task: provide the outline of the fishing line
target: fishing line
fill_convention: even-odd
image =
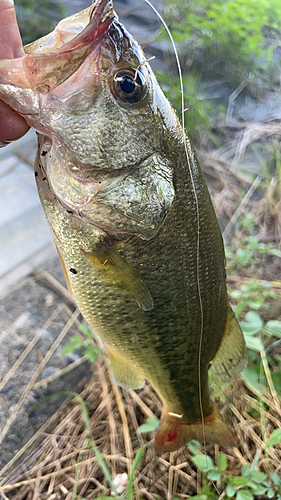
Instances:
[[[200,284],[199,271],[200,243],[200,221],[199,202],[189,156],[188,152],[187,139],[185,131],[185,111],[186,111],[184,99],[184,93],[182,73],[181,67],[176,46],[171,33],[165,21],[161,15],[152,4],[149,0],[144,0],[152,9],[159,18],[170,38],[175,56],[180,80],[181,102],[181,123],[183,132],[185,153],[186,155],[194,196],[196,209],[197,221],[197,244],[196,267],[197,283],[198,295],[201,318],[198,363],[198,373],[199,395],[199,404],[202,422],[203,436],[203,445],[206,453],[206,441],[202,398],[201,385],[201,363],[202,353],[203,331],[204,318],[203,311],[202,297]]]
[[[186,155],[194,196],[196,209],[197,221],[197,246],[196,265],[197,285],[201,319],[200,330],[199,350],[198,355],[198,373],[199,395],[199,406],[201,415],[203,436],[203,445],[206,457],[206,464],[208,466],[206,448],[206,439],[204,418],[201,387],[201,372],[200,370],[201,366],[202,350],[203,334],[204,318],[202,298],[199,275],[200,239],[200,216],[198,195],[197,194],[188,152],[187,141],[187,137],[185,131],[185,112],[189,108],[185,108],[184,93],[182,72],[177,50],[171,33],[166,23],[161,15],[151,3],[149,0],[144,0],[152,9],[159,18],[168,34],[171,41],[175,56],[180,80],[181,102],[181,123],[183,132],[185,153]],[[219,496],[220,493],[213,480],[211,480],[212,484]]]
[[[137,67],[135,71],[134,81],[136,81],[138,75],[138,71],[141,66],[150,61],[156,58],[154,57],[156,56],[151,56],[153,57],[150,57],[141,62]]]

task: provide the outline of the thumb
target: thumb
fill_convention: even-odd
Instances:
[[[17,22],[16,17],[13,0],[0,0],[0,21],[1,25],[0,36],[0,59],[10,59],[18,57],[21,57],[24,53],[22,42]]]
[[[24,52],[21,38],[16,18],[13,0],[0,0],[0,23],[1,27],[0,32],[0,59],[11,59],[23,56]],[[0,101],[0,142],[15,140],[21,137],[28,131],[29,127],[23,118],[15,113],[8,105]]]

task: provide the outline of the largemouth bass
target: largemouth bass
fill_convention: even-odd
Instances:
[[[222,238],[209,194],[194,151],[170,104],[162,92],[140,46],[120,23],[110,0],[97,0],[91,7],[60,22],[54,32],[27,46],[23,58],[0,61],[0,98],[25,118],[38,134],[38,151],[35,163],[35,174],[39,195],[60,256],[68,287],[85,318],[106,344],[113,378],[123,387],[139,388],[147,378],[159,394],[164,405],[156,442],[156,451],[175,450],[193,438],[226,445],[235,445],[235,439],[222,420],[209,396],[208,371],[211,364],[220,379],[228,382],[237,377],[247,360],[243,336],[229,304],[225,280],[225,260]]]

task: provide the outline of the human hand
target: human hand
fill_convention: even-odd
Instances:
[[[0,0],[0,59],[10,59],[20,57],[24,54],[21,38],[18,27],[15,13],[13,0]],[[4,146],[11,141],[16,140],[23,136],[28,131],[29,127],[24,119],[10,108],[8,105],[1,101],[0,102],[0,147]]]

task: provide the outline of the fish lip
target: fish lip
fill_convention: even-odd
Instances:
[[[108,30],[112,23],[114,19],[117,19],[117,16],[114,10],[112,0],[96,0],[91,11],[90,16],[89,23],[83,31],[86,39],[86,37],[88,42],[100,39]],[[87,32],[87,31],[89,31],[89,36]],[[92,33],[92,39],[90,38]]]
[[[88,44],[97,40],[105,34],[114,20],[117,16],[114,10],[112,0],[96,0],[90,13],[88,25],[76,36],[71,40],[64,44],[60,47],[52,49],[46,52],[46,56],[48,54],[53,56],[57,53],[70,51],[79,47],[84,44]],[[31,54],[29,55],[33,56],[42,57],[42,54]]]
[[[93,0],[93,6],[92,10],[90,14],[90,24],[93,19],[99,18],[99,23],[101,19],[102,21],[111,16],[116,17],[116,15],[114,11],[113,6],[112,0],[97,0],[94,2]]]
[[[88,56],[95,48],[108,31],[114,20],[118,19],[113,7],[112,0],[97,0],[94,5],[90,15],[90,19],[88,25],[74,38],[61,46],[42,53],[31,52],[26,54],[23,59],[23,64],[28,82],[30,86],[35,92],[43,94],[48,93],[68,79],[72,74],[76,72]]]

